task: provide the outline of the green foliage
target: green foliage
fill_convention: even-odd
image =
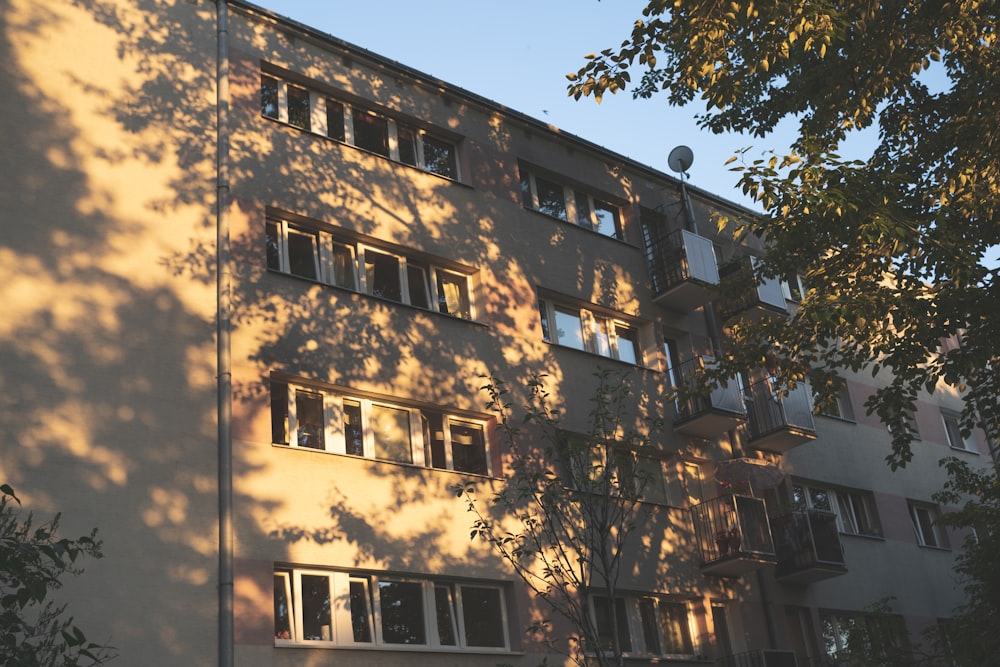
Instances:
[[[83,557],[101,558],[100,544],[95,532],[74,540],[57,537],[59,517],[34,527],[32,514],[21,517],[20,500],[9,485],[3,483],[0,487],[0,615],[0,663],[10,667],[86,667],[105,664],[113,657],[113,649],[90,641],[66,614],[66,605],[56,605],[50,598],[53,590],[60,588],[63,576],[80,574],[81,570],[75,564]]]
[[[552,611],[568,621],[575,631],[567,638],[569,657],[579,665],[624,664],[617,631],[611,632],[610,646],[603,646],[587,605],[592,590],[614,599],[630,536],[645,514],[640,499],[649,477],[635,465],[635,452],[650,446],[648,436],[631,431],[624,421],[634,401],[626,375],[599,371],[588,433],[569,433],[562,428],[559,414],[550,404],[544,376],[534,376],[525,387],[528,397],[519,420],[511,407],[510,390],[501,378],[488,377],[483,389],[489,396],[488,409],[497,415],[499,430],[509,453],[507,482],[488,500],[479,498],[475,481],[456,485],[454,490],[474,517],[470,537],[486,542]],[[548,622],[542,619],[527,631],[554,651],[568,650],[552,639]],[[613,627],[628,620],[618,617],[614,605],[610,605]],[[590,660],[584,652],[597,653]]]
[[[636,96],[665,95],[670,104],[705,103],[698,122],[713,132],[741,132],[764,138],[783,120],[798,122],[798,135],[790,154],[752,159],[747,149],[738,154],[739,187],[763,206],[764,215],[736,229],[737,239],[753,235],[768,253],[760,274],[773,277],[804,273],[809,289],[791,321],[731,324],[730,360],[718,368],[720,378],[756,364],[767,354],[777,355],[781,380],[792,383],[804,367],[888,370],[893,375],[866,405],[893,428],[893,448],[887,459],[894,469],[912,458],[907,417],[919,392],[946,383],[970,397],[961,421],[965,430],[981,425],[992,438],[1000,435],[1000,359],[1000,290],[998,270],[987,254],[1000,242],[1000,162],[997,147],[1000,137],[1000,61],[996,3],[973,0],[902,0],[895,2],[801,0],[765,3],[651,0],[621,46],[588,56],[586,64],[570,76],[569,93],[577,98],[619,92],[631,84],[633,66],[643,72],[633,91]],[[878,137],[864,161],[847,161],[837,154],[855,130],[878,127]],[[942,339],[957,340],[961,345],[942,349]]]

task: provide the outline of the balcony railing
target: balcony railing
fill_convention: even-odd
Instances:
[[[690,393],[687,397],[676,402],[677,418],[674,425],[676,430],[689,435],[707,438],[712,438],[746,421],[745,406],[738,382],[734,377],[725,387],[717,386],[707,393],[697,393],[696,374],[715,363],[710,357],[697,357],[680,364],[675,370],[674,380],[680,388]]]
[[[691,508],[702,570],[706,574],[725,576],[738,576],[776,562],[776,557],[763,499],[739,495],[726,495],[700,503]]]
[[[719,272],[724,294],[721,304],[722,318],[729,318],[741,315],[752,320],[767,316],[788,316],[786,302],[780,281],[774,278],[759,278],[754,258],[742,257],[730,261],[720,268]]]
[[[771,528],[778,556],[776,577],[785,584],[802,585],[845,574],[847,570],[835,513],[811,508],[791,512],[771,519]]]
[[[795,653],[791,651],[767,649],[756,650],[722,657],[715,663],[720,667],[800,667],[797,663]]]
[[[756,448],[783,453],[796,446],[815,439],[815,426],[812,411],[811,391],[807,382],[801,382],[783,395],[773,389],[772,384],[767,378],[750,384],[746,402],[750,438]]]
[[[685,312],[692,310],[707,302],[712,294],[708,288],[719,283],[719,274],[713,246],[710,240],[686,230],[678,229],[650,240],[647,252],[655,300],[662,305]]]

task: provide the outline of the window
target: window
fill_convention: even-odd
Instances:
[[[619,647],[625,655],[636,657],[657,657],[690,656],[695,654],[695,645],[692,639],[691,622],[687,601],[649,595],[614,597],[614,612],[617,619],[617,636]],[[615,626],[612,615],[612,607],[607,597],[593,596],[591,600],[591,611],[600,641],[600,649],[604,652],[612,651],[612,639],[615,635]]]
[[[782,292],[786,300],[797,302],[801,301],[805,295],[807,290],[805,279],[802,275],[796,273],[786,276],[780,283]]]
[[[961,417],[959,413],[942,410],[942,419],[950,447],[967,451],[977,452],[975,442],[972,438],[970,432],[967,436],[963,436],[961,425]]]
[[[949,548],[946,534],[938,522],[940,514],[936,505],[909,501],[908,506],[915,536],[919,545],[928,547]]]
[[[666,504],[667,500],[666,482],[661,461],[624,447],[610,446],[593,442],[585,436],[566,433],[560,438],[559,463],[562,469],[561,478],[563,485],[574,490],[619,496],[626,495],[631,499],[640,499],[647,502]]]
[[[908,644],[905,622],[901,616],[881,613],[843,613],[821,612],[820,617],[825,654],[839,664],[854,664],[853,659],[861,659],[867,662],[890,665],[912,664]]]
[[[913,439],[918,440],[920,439],[920,433],[917,425],[915,411],[909,410],[902,416],[906,427],[912,436]],[[893,428],[891,424],[886,424],[887,430],[891,433],[893,432]]]
[[[261,74],[261,115],[362,149],[454,180],[460,178],[456,143],[432,133],[400,122],[393,118],[362,107],[351,105],[329,97],[311,88],[290,83],[271,75]]]
[[[342,237],[335,233],[284,220],[267,220],[265,237],[268,269],[371,295],[380,298],[464,319],[474,319],[472,275],[420,258]]]
[[[855,419],[846,383],[842,384],[838,389],[834,389],[832,395],[824,399],[819,392],[823,379],[818,376],[814,376],[809,379],[813,392],[813,405],[817,407],[817,414],[853,422]]]
[[[525,207],[568,222],[613,238],[622,239],[621,210],[618,206],[598,197],[547,177],[539,175],[528,169],[521,167],[521,180],[522,202]]]
[[[882,537],[882,532],[874,501],[874,496],[869,492],[853,490],[823,488],[819,486],[796,483],[791,486],[793,503],[796,508],[811,508],[836,513],[838,530],[843,533],[873,537]]]
[[[452,650],[468,649],[510,651],[505,595],[502,588],[496,584],[429,580],[407,577],[350,572],[298,569],[277,569],[274,575],[275,643],[279,645],[306,644],[337,646],[391,646],[398,649],[407,646]]]
[[[389,401],[349,396],[278,380],[271,380],[271,399],[272,442],[277,444],[370,458],[386,461],[418,465],[481,475],[490,475],[490,458],[485,422],[451,414],[446,411],[402,405]]]
[[[541,298],[538,303],[543,339],[548,342],[614,359],[635,365],[643,365],[640,344],[639,330],[633,323],[583,307],[556,302],[548,298]]]

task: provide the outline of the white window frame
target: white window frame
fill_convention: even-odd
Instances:
[[[942,422],[950,448],[962,451],[974,453],[978,453],[975,441],[970,433],[968,437],[961,436],[961,414],[957,412],[944,409],[942,409],[941,414]]]
[[[423,409],[394,401],[361,397],[349,394],[329,391],[290,380],[274,380],[274,387],[285,386],[287,422],[285,428],[285,442],[273,444],[314,451],[324,451],[335,454],[355,456],[348,453],[344,425],[345,401],[360,406],[361,420],[363,457],[384,462],[433,468],[430,452],[431,444],[425,424],[424,414],[428,411],[441,415],[443,431],[442,435],[445,451],[445,467],[433,469],[448,470],[464,474],[479,474],[455,469],[451,426],[456,425],[478,429],[482,435],[485,476],[492,477],[491,445],[487,420],[455,414],[443,409]],[[373,412],[379,408],[384,408],[405,411],[408,416],[410,461],[376,458],[376,437],[373,427],[374,423]],[[299,392],[322,395],[324,423],[322,428],[323,438],[323,449],[299,445],[297,410],[297,396]]]
[[[552,344],[579,350],[639,367],[645,367],[641,325],[585,307],[564,302],[542,295],[538,300],[540,317],[544,317],[548,334],[543,329],[543,340]],[[559,329],[556,325],[556,317],[557,309],[580,318],[583,349],[560,340]],[[634,346],[636,358],[635,363],[621,359],[619,337],[631,343],[627,337],[619,336],[619,329],[631,332],[635,335]],[[606,336],[608,348],[606,354],[602,350],[602,336]]]
[[[807,293],[805,279],[803,275],[797,273],[788,276],[780,281],[781,291],[786,301],[797,303],[803,299]],[[799,295],[798,298],[792,290],[792,282],[794,279],[794,286]]]
[[[923,547],[942,549],[951,549],[944,528],[937,522],[940,518],[940,512],[937,506],[931,503],[916,501],[908,501],[908,509],[915,538],[918,544]],[[926,529],[921,520],[921,513],[925,513],[929,524]]]
[[[546,174],[536,174],[534,170],[522,168],[522,186],[527,185],[528,189],[525,193],[528,199],[524,203],[532,210],[600,234],[609,238],[622,239],[622,207],[605,197],[596,196],[585,190],[576,188],[563,182],[557,177]],[[566,216],[553,215],[541,210],[537,182],[539,178],[562,189],[563,209]],[[600,219],[597,213],[598,205],[612,212],[614,229],[609,232],[600,230]],[[583,212],[577,204],[579,198],[586,202],[587,211]]]
[[[689,659],[699,654],[700,648],[697,640],[698,636],[691,607],[690,600],[676,598],[650,593],[640,593],[641,594],[616,595],[615,600],[624,600],[626,618],[618,620],[625,623],[631,644],[631,651],[622,651],[625,657],[646,658]],[[687,622],[687,638],[691,646],[691,653],[666,652],[666,639],[663,635],[662,614],[661,605],[683,605]],[[641,617],[640,600],[652,600],[656,603],[654,608],[656,628],[659,635],[660,652],[654,652],[647,645]],[[597,597],[612,602],[606,595],[595,594],[588,597],[588,610],[595,628],[597,630],[597,617],[594,602]],[[595,650],[589,650],[590,655],[596,654]]]
[[[442,264],[413,257],[397,250],[367,242],[350,240],[341,235],[303,223],[295,222],[275,217],[268,217],[266,223],[268,228],[274,225],[279,265],[276,270],[280,273],[307,280],[314,280],[323,284],[344,289],[460,319],[475,321],[480,315],[476,295],[476,276]],[[375,253],[395,259],[398,265],[399,300],[373,295],[365,267],[366,253]],[[291,258],[289,246],[289,236],[298,234],[315,236],[317,247],[313,247],[313,259],[316,279],[291,272]],[[439,274],[458,284],[462,306],[457,313],[445,312],[441,304],[447,297],[438,287]],[[338,284],[337,280],[334,247],[346,249],[351,261],[350,277],[354,286]],[[424,274],[425,281],[424,288],[427,306],[411,303],[409,268],[418,270]]]
[[[843,534],[867,537],[884,537],[881,521],[874,500],[874,496],[871,492],[860,490],[830,487],[794,480],[791,486],[801,488],[806,508],[830,512],[835,515],[838,531]],[[856,514],[856,509],[850,499],[858,499],[866,512],[868,521],[878,531],[874,533],[859,532],[860,523]],[[830,506],[828,508],[814,506],[812,491],[820,491],[826,494]]]
[[[396,575],[294,567],[278,567],[273,574],[286,580],[285,594],[289,610],[291,638],[275,638],[275,646],[368,647],[389,650],[431,650],[457,652],[506,653],[511,651],[509,620],[504,587],[494,582],[427,579],[408,575]],[[417,644],[386,642],[383,634],[380,583],[402,583],[418,585],[420,590],[420,610],[423,616],[425,642]],[[462,590],[474,588],[495,591],[500,607],[500,628],[503,640],[503,646],[469,645],[467,635]],[[329,638],[305,640],[302,599],[302,580],[304,576],[326,578],[329,592],[331,615],[329,628]],[[371,642],[355,641],[353,630],[350,587],[352,583],[362,583],[365,591],[366,616]],[[445,587],[449,590],[455,644],[441,644],[439,637],[436,604],[436,588]]]
[[[328,125],[327,106],[328,99],[343,106],[344,114],[343,142],[377,156],[382,154],[357,146],[355,141],[354,115],[369,114],[387,122],[387,155],[383,156],[396,162],[409,165],[450,180],[459,181],[461,177],[461,165],[457,143],[437,133],[428,131],[413,124],[407,123],[375,110],[352,104],[321,92],[306,84],[289,81],[273,73],[262,71],[260,76],[266,77],[277,82],[277,117],[263,115],[263,108],[261,112],[262,116],[304,131],[340,141],[339,136],[331,136]],[[425,159],[424,144],[427,138],[451,148],[451,165],[455,173],[451,175],[429,169]],[[307,91],[309,96],[310,128],[290,124],[289,117],[289,97],[288,90],[290,86]],[[405,161],[401,158],[398,135],[400,126],[410,130],[415,134],[415,162]]]

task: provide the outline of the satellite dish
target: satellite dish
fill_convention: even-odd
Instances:
[[[671,150],[668,157],[668,164],[671,170],[684,175],[691,166],[693,162],[693,152],[688,146],[680,145]]]

